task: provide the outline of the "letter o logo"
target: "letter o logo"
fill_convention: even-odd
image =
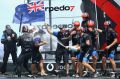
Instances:
[[[64,68],[61,64],[60,66],[60,70],[63,70]]]
[[[49,71],[53,71],[54,67],[55,66],[51,63],[48,63],[46,67],[47,70]]]

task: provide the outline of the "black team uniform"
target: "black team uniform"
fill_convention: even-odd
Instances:
[[[96,48],[96,43],[97,39],[96,41],[97,33],[93,28],[93,31],[86,30],[88,31],[86,32],[89,36],[90,35],[93,48]]]
[[[72,46],[77,45],[78,42],[80,37],[80,31],[74,28],[70,31],[73,32],[71,31],[76,31],[76,33],[72,35]],[[80,53],[78,52],[74,52],[76,53],[72,52],[71,53],[71,57],[75,57]]]
[[[6,26],[6,30],[4,32],[3,30],[3,35],[1,41],[2,44],[4,44],[4,52],[3,63],[1,67],[1,71],[3,75],[6,71],[7,63],[9,55],[11,54],[14,65],[16,65],[17,59],[17,52],[16,54],[17,48],[16,44],[17,40],[17,34],[10,28],[9,27],[11,26]]]
[[[105,34],[107,46],[111,44],[114,40],[115,39],[117,38],[117,34],[116,33],[112,28],[109,27],[107,28],[101,33]],[[115,51],[118,45],[117,43],[111,47],[107,50],[106,50],[102,53],[102,57],[106,57],[107,58],[115,60],[114,59]],[[107,74],[106,73],[106,71],[104,67],[103,69],[103,75]],[[115,73],[112,73],[114,74],[110,75],[114,77],[115,75]],[[113,71],[114,72],[115,72],[114,68]]]
[[[41,46],[34,46],[33,52],[34,51],[32,55],[32,64],[36,64],[39,63],[40,60],[43,60],[43,58],[39,50],[39,47]],[[33,39],[34,43],[37,44],[41,42],[41,38],[39,37],[34,36]]]
[[[33,52],[33,48],[34,44],[32,36],[28,33],[24,33],[23,35],[19,37],[18,42],[18,46],[21,46],[21,54],[19,56],[17,64],[17,71],[18,77],[21,77],[22,65],[24,66],[27,71],[31,74],[31,72],[28,67],[28,61],[31,57]]]
[[[95,71],[95,68],[94,70],[88,62],[89,62],[89,59],[92,53],[93,49],[91,49],[92,47],[91,38],[88,34],[84,33],[83,32],[80,36],[80,39],[78,43],[79,44],[81,48],[81,52],[80,56],[79,61],[82,62],[85,67],[90,69],[90,71],[91,69],[94,74],[93,76],[96,77],[98,76],[98,72]],[[90,44],[89,45],[86,43],[89,39]]]
[[[82,62],[83,62],[83,58],[86,57],[84,56],[88,54],[88,59],[89,57],[91,53],[90,54],[91,46],[92,45],[87,45],[86,42],[86,40],[90,40],[91,42],[91,38],[88,34],[84,33],[82,33],[84,34],[80,36],[80,41],[78,43],[81,47],[81,53],[79,61]]]
[[[78,64],[76,63],[77,61],[77,56],[81,54],[80,53],[79,51],[76,52],[68,51],[71,52],[71,61],[72,59],[74,73],[73,76],[77,77],[78,75],[79,77],[78,72]],[[74,28],[71,30],[71,34],[74,30],[75,32],[75,34],[72,34],[71,38],[72,40],[72,46],[77,45],[78,42],[80,37],[80,29],[78,28]],[[75,25],[74,27],[76,27]]]
[[[58,42],[56,51],[55,56],[56,60],[55,58],[56,64],[56,70],[60,69],[58,68],[58,64],[59,65],[62,58],[63,56],[63,60],[64,64],[67,64],[68,62],[69,56],[69,52],[66,48],[65,50],[65,47],[61,46]],[[69,46],[69,37],[68,39],[69,35],[69,31],[66,30],[64,33],[60,32],[61,31],[57,32],[53,32],[53,35],[57,37],[58,41],[59,41],[66,46]],[[64,28],[59,28],[62,29]],[[65,73],[68,74],[70,73]]]

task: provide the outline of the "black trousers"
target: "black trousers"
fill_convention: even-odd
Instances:
[[[21,76],[22,69],[22,65],[31,75],[31,72],[28,67],[28,61],[31,57],[32,56],[32,52],[29,52],[25,53],[21,53],[17,61],[17,68],[16,66],[17,70],[18,71],[16,71],[19,77],[20,76]]]
[[[55,60],[57,64],[61,64],[60,63],[63,56],[63,60],[64,64],[68,63],[69,57],[69,51],[65,50],[67,49],[62,49],[60,50],[56,50],[55,56]]]
[[[1,72],[4,73],[6,72],[6,70],[8,59],[9,55],[11,54],[14,66],[16,65],[17,59],[17,54],[15,49],[15,51],[11,50],[13,51],[7,50],[4,51],[3,63],[1,67]]]

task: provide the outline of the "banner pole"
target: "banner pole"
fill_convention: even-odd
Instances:
[[[19,37],[20,35],[22,23],[23,14],[21,13],[20,25],[19,28]]]
[[[49,23],[51,27],[50,27],[52,30],[52,13],[53,12],[49,11]],[[53,49],[52,44],[52,36],[50,34],[50,51],[54,50]],[[49,7],[51,7],[51,0],[49,0]]]

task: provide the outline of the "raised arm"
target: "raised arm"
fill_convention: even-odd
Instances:
[[[44,24],[46,28],[48,33],[51,34],[53,34],[52,30],[48,27],[49,25],[45,23],[46,24]]]

